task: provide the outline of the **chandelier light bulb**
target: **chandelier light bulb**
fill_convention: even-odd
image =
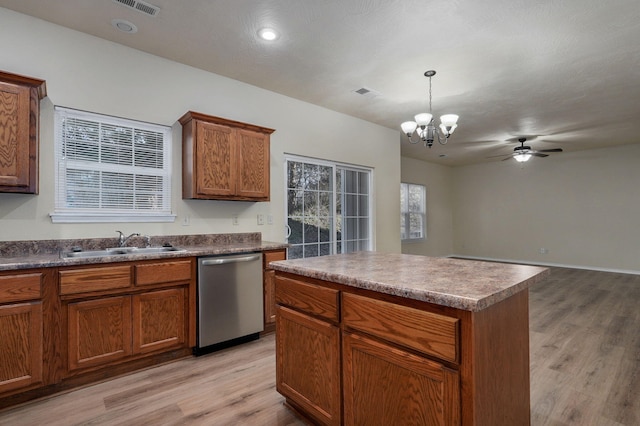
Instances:
[[[415,131],[417,127],[417,123],[414,121],[406,121],[401,124],[402,131],[409,136]]]
[[[420,113],[422,114],[418,114],[415,116],[415,120],[418,126],[426,126],[431,122],[432,118],[432,114],[426,113]]]

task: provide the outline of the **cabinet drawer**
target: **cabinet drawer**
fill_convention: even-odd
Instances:
[[[41,298],[41,289],[42,273],[34,273],[32,274],[25,274],[0,276],[0,303],[16,302],[21,301],[26,301]]]
[[[296,308],[307,313],[325,318],[331,321],[338,322],[339,318],[338,303],[339,291],[280,276],[276,276],[276,303]]]
[[[391,342],[429,354],[448,361],[459,362],[458,338],[459,328],[458,319],[387,302],[346,293],[343,296],[343,322],[347,327],[365,332]]]
[[[190,260],[182,260],[180,261],[174,261],[153,263],[149,263],[140,265],[136,265],[135,269],[136,273],[136,278],[135,282],[137,286],[149,285],[163,283],[182,281],[190,281],[192,269]]]
[[[63,295],[125,288],[131,286],[132,271],[132,267],[129,265],[125,266],[118,266],[102,267],[67,270],[59,272],[60,286],[60,294]]]
[[[281,251],[264,252],[264,268],[266,269],[270,269],[269,267],[269,263],[273,261],[284,260],[286,260],[286,251]]]

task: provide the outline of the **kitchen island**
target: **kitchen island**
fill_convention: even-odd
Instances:
[[[313,422],[333,425],[374,424],[481,425],[526,425],[530,422],[529,371],[528,287],[546,277],[550,271],[542,267],[374,252],[360,252],[351,254],[273,262],[269,264],[276,272],[276,378],[278,391],[285,396],[288,406]]]

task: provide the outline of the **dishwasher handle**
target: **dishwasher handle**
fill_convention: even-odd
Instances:
[[[246,262],[258,260],[261,258],[261,254],[252,255],[241,257],[221,258],[205,259],[201,261],[201,266],[209,266],[227,264],[233,263]]]

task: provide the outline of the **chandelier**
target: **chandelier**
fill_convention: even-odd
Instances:
[[[426,147],[431,148],[436,137],[440,145],[445,145],[457,126],[458,115],[452,114],[445,114],[440,117],[440,121],[439,132],[435,127],[432,112],[432,96],[431,79],[437,72],[433,70],[429,70],[423,74],[429,78],[429,113],[422,113],[418,114],[414,117],[415,121],[406,121],[401,124],[402,131],[407,135],[410,143],[415,144],[422,141]],[[417,134],[418,140],[413,139],[414,133]]]

